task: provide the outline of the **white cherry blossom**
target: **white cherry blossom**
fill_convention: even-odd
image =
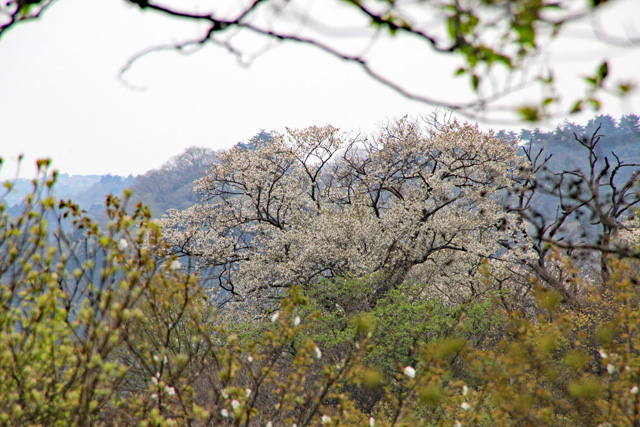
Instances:
[[[409,378],[414,378],[416,373],[416,371],[413,367],[409,366],[406,366],[404,369],[404,375],[408,377]]]
[[[222,153],[206,175],[196,181],[194,190],[201,202],[182,211],[172,210],[162,219],[163,237],[176,249],[176,254],[193,256],[198,268],[211,268],[222,287],[235,295],[235,303],[243,304],[244,310],[273,310],[273,296],[282,294],[290,286],[314,283],[326,277],[376,275],[375,292],[363,303],[371,306],[388,291],[411,279],[430,284],[425,291],[462,299],[484,283],[476,275],[483,263],[489,262],[498,274],[508,274],[509,266],[533,255],[521,224],[501,207],[499,198],[527,168],[514,145],[499,140],[473,126],[454,122],[431,131],[415,121],[404,118],[388,124],[375,136],[350,136],[331,126],[292,129],[253,150],[233,149]]]

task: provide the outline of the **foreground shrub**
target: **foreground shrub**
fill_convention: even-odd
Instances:
[[[453,425],[512,426],[640,425],[638,334],[638,282],[635,262],[609,259],[611,279],[603,288],[577,283],[590,298],[578,307],[564,302],[560,291],[538,288],[534,316],[518,311],[506,311],[508,292],[483,299],[461,304],[424,297],[418,285],[408,284],[389,293],[373,306],[362,303],[372,286],[368,279],[341,278],[303,289],[294,286],[266,318],[241,319],[237,324],[223,324],[216,308],[217,296],[205,293],[197,276],[186,272],[163,246],[159,228],[142,205],[127,209],[127,198],[109,197],[106,202],[107,228],[102,230],[72,202],[58,202],[50,195],[56,174],[46,174],[46,163],[18,215],[9,215],[0,203],[0,401],[0,423],[5,425],[292,426],[449,426]]]
[[[165,256],[164,248],[158,242],[159,225],[149,220],[149,212],[140,205],[129,215],[126,200],[108,197],[105,210],[110,220],[107,230],[102,230],[72,202],[58,202],[50,195],[56,174],[48,175],[45,163],[19,215],[10,216],[1,204],[0,237],[0,281],[0,369],[4,374],[0,380],[0,419],[3,424],[20,425],[263,425],[269,422],[309,425],[324,423],[342,409],[352,408],[347,396],[336,389],[354,370],[368,346],[368,338],[352,345],[352,350],[340,365],[322,367],[320,376],[307,378],[310,366],[322,364],[322,351],[309,338],[291,355],[286,350],[307,327],[295,318],[294,308],[307,300],[295,291],[281,303],[281,310],[273,318],[274,330],[252,342],[244,342],[216,320],[214,305],[199,286],[196,277],[182,274],[179,261]]]

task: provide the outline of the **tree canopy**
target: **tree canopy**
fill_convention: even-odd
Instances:
[[[0,203],[0,368],[0,422],[7,425],[288,426],[395,427],[472,426],[568,426],[636,425],[640,423],[638,281],[640,226],[631,211],[639,202],[640,166],[598,151],[599,128],[587,138],[574,134],[574,152],[589,159],[583,168],[553,170],[542,153],[529,148],[520,156],[512,143],[455,122],[428,127],[405,118],[388,124],[376,136],[346,135],[329,126],[296,130],[222,153],[199,181],[200,207],[174,212],[158,222],[141,203],[131,210],[131,193],[106,199],[104,229],[72,202],[55,200],[56,173],[47,173],[48,161],[39,162],[40,173],[17,213]],[[204,265],[212,264],[228,291],[250,303],[241,312],[219,304],[219,295],[204,288],[203,276],[176,257],[189,253]],[[555,216],[540,215],[538,192],[557,205]],[[582,236],[580,228],[585,222],[598,228],[596,236]]]
[[[216,159],[217,152],[208,148],[191,146],[182,153],[173,157],[167,161],[158,169],[154,169],[136,177],[132,187],[133,198],[149,207],[154,216],[161,216],[170,208],[186,208],[197,202],[193,194],[193,182],[204,174]]]
[[[220,286],[241,298],[273,296],[273,290],[316,282],[321,278],[333,278],[353,274],[359,277],[374,273],[380,275],[380,283],[363,304],[373,306],[379,298],[411,277],[414,281],[437,276],[436,282],[456,280],[456,269],[475,270],[486,260],[498,260],[507,264],[526,256],[525,241],[517,242],[521,232],[514,217],[499,206],[499,192],[514,186],[526,167],[514,146],[482,133],[475,127],[454,122],[429,131],[424,125],[406,118],[389,123],[378,135],[350,137],[330,126],[291,130],[285,135],[277,135],[268,143],[248,152],[238,148],[222,153],[206,175],[196,181],[195,191],[199,194],[201,202],[183,211],[172,210],[163,220],[163,231],[168,243],[176,248],[177,254],[193,257],[200,266],[217,268]],[[515,245],[507,254],[501,250],[508,240]],[[459,284],[473,289],[473,282]]]

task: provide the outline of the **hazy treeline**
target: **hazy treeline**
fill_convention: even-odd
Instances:
[[[43,161],[32,192],[11,211],[0,203],[0,372],[0,423],[10,425],[285,426],[567,426],[640,425],[640,318],[636,309],[640,300],[640,226],[635,210],[640,202],[640,165],[613,155],[602,155],[599,128],[568,141],[582,168],[555,168],[540,147],[518,147],[467,124],[424,122],[404,118],[387,123],[376,134],[351,136],[331,126],[288,129],[286,134],[259,138],[224,152],[192,148],[136,181],[149,193],[174,191],[184,207],[171,210],[159,221],[130,189],[121,197],[107,196],[100,223],[76,204],[56,198],[56,176]],[[195,181],[193,196],[177,191],[187,185],[186,175]],[[157,206],[171,206],[167,198],[148,197]],[[540,197],[556,206],[550,214],[540,202]]]
[[[76,175],[60,174],[56,187],[56,195],[61,198],[71,198],[83,208],[91,212],[99,219],[107,194],[120,194],[127,188],[132,188],[134,200],[142,202],[150,208],[154,217],[160,217],[169,209],[183,209],[192,205],[198,200],[193,193],[193,182],[204,174],[217,158],[219,151],[204,147],[189,147],[184,152],[169,159],[160,167],[137,176],[124,177],[111,175]],[[603,156],[612,152],[624,159],[640,159],[640,117],[630,114],[621,117],[617,120],[608,115],[599,115],[592,118],[584,126],[566,121],[550,131],[523,129],[519,132],[501,130],[496,133],[497,137],[513,141],[518,140],[523,147],[531,145],[534,150],[544,149],[545,155],[552,155],[547,165],[554,168],[585,168],[587,159],[575,155],[575,136],[584,137],[591,134],[600,126],[599,134],[603,137],[598,147],[598,153]],[[34,187],[29,179],[18,179],[12,192],[5,197],[4,201],[10,208],[22,202],[22,197]],[[244,149],[251,149],[270,140],[271,134],[263,130],[247,141],[238,143],[237,147]]]

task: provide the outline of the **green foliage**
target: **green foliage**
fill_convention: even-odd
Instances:
[[[158,271],[153,262],[150,251],[142,248],[149,229],[145,210],[139,207],[133,216],[124,215],[124,205],[116,198],[110,197],[107,202],[107,213],[112,221],[108,232],[102,232],[92,221],[81,214],[77,206],[67,202],[61,202],[59,210],[50,192],[57,174],[47,175],[48,162],[40,162],[40,178],[34,181],[34,191],[26,198],[22,214],[11,218],[3,209],[0,224],[0,246],[4,255],[0,260],[1,295],[0,299],[0,370],[7,373],[0,385],[0,417],[14,425],[50,425],[87,424],[98,418],[101,408],[115,396],[115,386],[124,378],[126,367],[111,357],[121,338],[122,331],[127,319],[136,313],[136,306]],[[74,238],[63,231],[63,222],[71,222],[78,232]]]
[[[577,276],[575,286],[586,291],[581,305],[568,305],[559,291],[533,287],[532,307],[512,313],[492,301],[512,297],[507,291],[454,303],[429,296],[429,286],[417,283],[403,284],[374,301],[370,296],[379,279],[342,277],[305,288],[292,288],[265,319],[238,318],[238,325],[225,325],[215,306],[213,298],[202,291],[198,276],[186,274],[161,244],[159,227],[142,205],[127,210],[127,198],[108,197],[106,203],[107,228],[103,231],[72,202],[58,202],[51,196],[56,174],[46,174],[47,163],[41,163],[41,173],[20,214],[11,217],[0,203],[0,372],[0,423],[4,425],[94,425],[331,426],[440,426],[463,425],[494,426],[567,426],[636,425],[639,420],[640,324],[637,261],[611,260],[610,282],[596,288]]]
[[[487,345],[499,336],[500,322],[489,300],[456,305],[425,297],[425,285],[406,284],[391,291],[372,307],[367,302],[376,278],[341,278],[336,280],[327,280],[306,290],[306,294],[309,298],[309,305],[299,310],[303,319],[310,317],[315,327],[310,336],[324,349],[324,354],[331,360],[340,360],[347,354],[354,336],[370,337],[372,346],[362,360],[363,368],[359,381],[362,386],[357,387],[346,385],[358,407],[369,412],[379,407],[386,407],[385,401],[398,398],[403,392],[403,387],[392,379],[407,366],[416,366],[421,363],[422,353],[426,347],[440,363],[453,363],[460,350],[467,345]],[[430,383],[420,399],[433,403],[437,399],[436,386]],[[445,375],[452,378],[459,377],[460,372],[455,370]]]
[[[111,196],[107,199],[108,230],[103,231],[72,202],[56,202],[49,194],[56,177],[47,175],[47,164],[42,164],[39,177],[21,215],[10,217],[4,210],[0,224],[0,277],[2,284],[0,299],[0,369],[7,374],[0,379],[0,421],[7,425],[249,425],[298,420],[299,425],[320,424],[320,415],[333,412],[335,403],[350,408],[347,395],[336,394],[334,386],[350,375],[368,347],[367,339],[352,344],[352,350],[340,366],[319,366],[317,377],[309,377],[310,368],[319,365],[322,353],[311,339],[306,338],[293,357],[284,351],[308,327],[292,321],[296,307],[307,301],[295,290],[284,300],[274,329],[254,342],[244,342],[216,320],[215,309],[194,278],[181,273],[178,262],[167,257],[159,240],[159,228],[142,205],[128,215],[127,202]],[[73,231],[66,233],[62,224],[70,225]]]

